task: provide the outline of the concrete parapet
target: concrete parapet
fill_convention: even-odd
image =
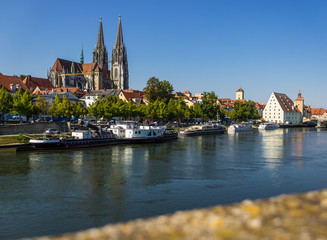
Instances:
[[[13,124],[5,126],[1,125],[0,126],[0,135],[7,135],[24,133],[35,134],[39,133],[43,133],[46,129],[53,128],[57,129],[63,132],[68,130],[68,128],[67,123],[47,122],[42,122],[38,123],[33,123]]]
[[[47,237],[33,238],[39,240],[102,240],[107,239],[122,240],[135,239],[139,240],[152,239],[186,239],[190,240],[233,239],[294,239],[298,240],[317,239],[327,239],[327,189],[325,190],[311,192],[303,194],[283,195],[265,200],[250,201],[246,200],[238,204],[219,206],[206,209],[178,212],[174,214],[161,216],[145,220],[136,220],[121,224],[108,225],[101,228],[96,228],[76,233],[68,234],[56,237]]]

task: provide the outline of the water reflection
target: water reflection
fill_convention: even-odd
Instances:
[[[283,129],[276,129],[278,130],[264,131],[259,131],[259,133],[261,137],[263,157],[266,159],[267,167],[272,168],[276,168],[277,165],[281,162],[283,155],[284,146]]]
[[[11,150],[0,150],[0,223],[0,239],[9,239],[41,235],[57,234],[85,229],[137,218],[169,213],[179,210],[211,206],[217,204],[236,202],[248,198],[252,199],[269,197],[284,193],[303,191],[326,186],[327,178],[326,172],[327,166],[325,159],[327,139],[327,131],[289,129],[278,129],[280,130],[231,134],[182,138],[175,141],[160,144],[138,145],[125,145],[65,151],[53,151],[18,153]]]

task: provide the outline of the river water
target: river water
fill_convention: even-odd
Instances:
[[[256,131],[249,133],[243,133],[208,136],[186,137],[166,143],[143,145],[125,145],[73,150],[29,152],[16,152],[12,149],[0,149],[0,239],[14,239],[33,236],[54,235],[140,218],[144,218],[184,210],[237,202],[247,199],[267,198],[281,194],[310,191],[327,187],[327,132],[311,128],[298,129],[280,129],[272,131]]]

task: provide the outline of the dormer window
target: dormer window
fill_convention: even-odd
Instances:
[[[12,84],[10,84],[10,86],[11,90],[15,91],[16,89],[16,85]]]
[[[16,88],[18,91],[21,87],[19,84],[16,84]]]

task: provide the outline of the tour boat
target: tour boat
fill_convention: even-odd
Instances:
[[[82,131],[78,131],[72,132],[72,136],[67,138],[61,137],[60,138],[50,135],[46,135],[42,138],[30,139],[28,146],[23,146],[16,148],[16,151],[41,150],[54,150],[65,149],[84,148],[98,146],[104,146],[109,145],[118,144],[118,142],[113,134],[109,132],[92,132],[88,130]]]
[[[259,125],[258,130],[274,130],[279,128],[279,125],[274,123],[263,123]]]
[[[219,125],[211,125],[207,124],[209,125],[197,125],[191,126],[187,128],[184,130],[179,131],[178,136],[194,136],[205,135],[222,134],[225,132],[225,128]]]
[[[159,126],[139,125],[132,121],[124,121],[126,122],[121,122],[111,126],[104,130],[112,132],[119,143],[139,143],[160,142],[177,138],[177,133],[169,133],[165,126]]]
[[[238,124],[234,124],[229,126],[228,129],[228,133],[242,132],[251,131],[253,130],[253,124],[251,123],[242,123]]]

